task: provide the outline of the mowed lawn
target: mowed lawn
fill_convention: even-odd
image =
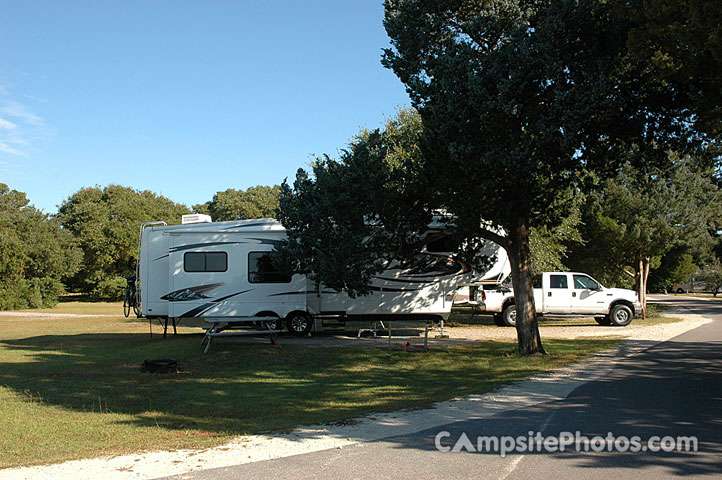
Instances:
[[[200,329],[179,328],[179,335],[162,339],[159,334],[149,338],[147,321],[119,316],[120,304],[62,303],[54,312],[113,316],[66,318],[0,316],[0,467],[52,463],[66,460],[161,449],[202,448],[220,444],[236,435],[288,430],[298,425],[335,422],[369,413],[421,407],[466,394],[486,392],[541,371],[552,369],[576,361],[587,354],[616,345],[619,340],[609,339],[544,342],[549,355],[520,358],[514,354],[515,343],[488,342],[421,353],[394,352],[381,348],[317,348],[298,346],[240,343],[227,339],[216,340],[208,354],[202,354]],[[173,358],[181,362],[182,373],[170,375],[141,373],[139,368],[144,359]]]

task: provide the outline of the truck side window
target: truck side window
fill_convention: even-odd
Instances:
[[[291,275],[278,271],[272,262],[271,255],[267,252],[250,252],[248,258],[248,279],[249,283],[290,283],[292,279]]]
[[[223,272],[227,271],[227,252],[186,252],[184,255],[184,272]]]
[[[573,275],[575,287],[575,289],[582,289],[597,290],[599,286],[597,282],[587,276],[581,275]]]
[[[567,275],[550,275],[550,288],[555,289],[568,289]]]

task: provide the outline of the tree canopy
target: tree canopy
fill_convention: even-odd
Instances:
[[[210,215],[214,221],[236,220],[273,217],[279,205],[281,190],[279,185],[271,186],[258,186],[250,187],[246,190],[232,189],[217,192],[210,201],[193,206],[194,212]]]
[[[410,254],[419,241],[418,235],[425,230],[430,220],[430,199],[423,194],[424,186],[418,175],[418,169],[423,160],[419,145],[422,127],[418,114],[412,110],[401,110],[395,118],[387,120],[383,129],[361,131],[342,152],[338,160],[325,156],[317,158],[310,173],[300,168],[292,185],[282,183],[278,218],[288,230],[288,242],[279,249],[279,264],[288,266],[297,272],[302,272],[332,288],[346,291],[352,296],[369,293],[370,278],[383,270],[388,261]]]
[[[671,167],[667,172],[656,169],[639,170],[626,163],[616,177],[603,181],[599,188],[589,194],[584,209],[582,235],[585,241],[572,249],[570,263],[572,267],[598,276],[601,281],[608,281],[625,272],[633,279],[643,304],[645,300],[650,270],[660,265],[661,259],[676,246],[705,243],[711,248],[712,239],[709,232],[717,218],[722,201],[721,192],[711,180],[711,171],[699,167],[693,158],[670,154]],[[675,265],[669,265],[670,275],[676,278],[687,271],[685,257],[674,258]]]
[[[139,226],[144,222],[161,220],[171,224],[179,223],[183,214],[189,213],[188,208],[149,191],[140,191],[118,185],[110,185],[103,188],[97,187],[83,188],[73,194],[60,206],[57,218],[61,225],[76,238],[84,254],[82,268],[71,280],[71,286],[94,296],[105,298],[114,298],[121,295],[124,281],[120,276],[126,276],[134,273],[137,255]]]
[[[460,227],[470,237],[482,236],[497,240],[510,254],[518,316],[519,350],[523,353],[543,352],[536,322],[530,275],[529,232],[531,227],[554,228],[572,211],[573,197],[588,190],[591,179],[615,177],[624,161],[641,168],[653,166],[663,168],[668,162],[667,149],[701,144],[712,130],[696,120],[700,112],[689,91],[692,83],[658,70],[651,57],[629,47],[636,33],[655,45],[659,39],[647,18],[634,16],[629,3],[558,0],[490,0],[475,2],[456,0],[386,0],[384,24],[393,46],[384,52],[383,63],[400,77],[423,120],[426,176],[434,178],[448,210],[458,216]],[[508,237],[500,239],[480,228],[482,218],[504,228]],[[688,40],[679,35],[669,41],[675,46],[685,45]],[[718,95],[697,96],[718,103]]]
[[[64,291],[61,281],[78,271],[82,254],[69,232],[63,230],[58,222],[29,204],[25,194],[0,183],[0,309],[11,309],[53,306],[57,301],[57,296]]]

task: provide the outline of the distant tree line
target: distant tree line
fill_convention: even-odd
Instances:
[[[10,189],[6,184],[0,184],[0,310],[49,307],[57,304],[58,296],[66,292],[75,292],[99,299],[117,299],[122,294],[126,276],[134,274],[137,255],[139,228],[143,222],[160,220],[170,224],[180,223],[182,215],[193,212],[210,214],[214,221],[254,218],[272,217],[278,205],[280,186],[257,186],[242,190],[231,189],[216,193],[210,201],[190,208],[149,191],[141,191],[118,185],[83,188],[74,193],[61,204],[56,215],[46,214],[32,206],[25,193]]]
[[[25,194],[0,183],[0,310],[52,307],[57,300],[57,296],[64,291],[63,283],[79,271],[82,261],[82,252],[72,234],[61,227],[59,220],[41,212],[30,204]]]
[[[56,215],[45,214],[32,206],[25,194],[0,183],[0,310],[52,307],[61,293],[76,292],[98,299],[116,299],[122,294],[125,276],[134,274],[137,255],[139,227],[142,222],[161,220],[173,225],[179,223],[182,215],[192,212],[210,214],[214,221],[276,217],[282,187],[256,186],[243,190],[231,189],[217,192],[210,201],[189,208],[157,194],[116,185],[80,189],[65,200]],[[694,277],[722,290],[721,184],[713,168],[696,168],[707,162],[675,156],[673,173],[665,177],[641,174],[627,166],[616,178],[599,183],[589,194],[579,196],[570,214],[555,228],[534,227],[529,235],[533,271],[572,270],[588,272],[604,283],[617,286],[635,286],[635,267],[641,259],[646,262],[650,291],[670,291],[673,285]],[[408,162],[418,157],[422,130],[421,120],[415,110],[402,110],[379,131],[362,130],[351,143],[340,162],[324,156],[314,164],[314,176],[300,177],[306,205],[294,199],[296,220],[315,225],[314,236],[332,219],[356,218],[374,203],[388,225],[397,217],[398,229],[422,228],[425,218],[418,218],[416,226],[401,224],[404,205],[421,199],[420,187],[411,180]],[[329,251],[340,252],[347,264],[368,276],[382,266],[384,252],[395,251],[388,243],[395,238],[376,235],[377,257],[369,257],[369,248],[359,249],[357,244],[370,234],[361,225],[340,230],[330,223],[323,236]],[[349,275],[310,250],[304,254],[310,264],[297,268],[324,272],[326,280],[334,283],[333,275],[341,276],[334,285],[357,294],[364,293],[364,283],[348,284]],[[292,226],[293,219],[285,215],[282,219]],[[290,212],[288,199],[284,212]],[[355,238],[346,237],[356,230]]]

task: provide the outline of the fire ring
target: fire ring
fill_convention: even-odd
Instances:
[[[153,360],[144,360],[140,369],[142,373],[156,373],[161,374],[180,373],[179,361],[172,359],[155,359]]]

